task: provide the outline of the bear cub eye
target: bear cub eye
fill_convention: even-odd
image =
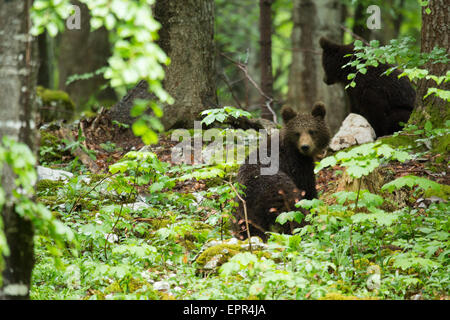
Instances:
[[[307,132],[311,135],[313,135],[317,132],[314,130],[310,130]]]

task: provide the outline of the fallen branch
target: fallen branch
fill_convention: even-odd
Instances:
[[[80,159],[80,160],[91,172],[96,173],[99,171],[99,168],[95,161],[91,159],[89,155],[79,147],[78,147],[71,151],[73,155],[74,155]],[[66,128],[61,128],[60,131],[62,138],[70,142],[74,142],[74,139],[72,134],[71,131]]]

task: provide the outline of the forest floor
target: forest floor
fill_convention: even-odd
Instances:
[[[267,244],[255,240],[252,253],[248,252],[248,241],[234,240],[227,221],[233,213],[235,195],[228,182],[234,180],[238,166],[181,166],[171,162],[172,149],[177,143],[167,134],[160,135],[158,143],[145,149],[154,153],[156,158],[123,157],[127,152],[140,150],[145,145],[127,129],[108,130],[100,126],[93,130],[85,126],[83,132],[85,150],[95,151],[96,173],[89,172],[90,163],[81,163],[69,150],[53,145],[55,158],[41,157],[41,162],[46,166],[72,171],[76,177],[65,184],[38,185],[38,199],[76,233],[77,244],[69,246],[56,258],[62,267],[54,271],[51,266],[55,259],[48,251],[50,240],[42,235],[33,278],[34,283],[32,298],[37,299],[240,299],[448,299],[450,284],[449,274],[450,246],[448,212],[449,179],[447,166],[450,161],[450,156],[426,151],[406,162],[390,161],[362,180],[359,210],[353,210],[357,188],[342,166],[327,167],[317,172],[316,179],[321,202],[312,206],[310,223],[294,235],[273,234]],[[398,178],[413,175],[439,184],[439,189],[430,190],[419,185],[403,186],[391,194],[380,191],[381,186]],[[91,182],[82,184],[81,176],[91,177]],[[67,136],[57,131],[53,131],[58,140]],[[79,130],[73,130],[72,135],[78,141]],[[144,207],[134,208],[137,203],[144,203]],[[140,164],[133,165],[130,160]]]

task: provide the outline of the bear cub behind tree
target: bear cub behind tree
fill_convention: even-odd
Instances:
[[[302,199],[312,199],[317,197],[314,169],[314,157],[328,146],[330,139],[330,133],[324,119],[326,111],[323,102],[316,102],[310,114],[298,114],[289,107],[282,108],[282,116],[284,123],[279,136],[279,172],[272,175],[261,175],[261,168],[270,166],[264,165],[258,160],[257,164],[248,164],[249,156],[239,170],[237,178],[237,182],[246,187],[244,190],[250,234],[252,236],[258,236],[265,241],[269,238],[265,232],[270,231],[285,233],[291,233],[293,229],[302,225],[293,222],[282,225],[275,222],[279,213],[298,210],[294,204]],[[239,206],[232,221],[234,231],[239,238],[247,238],[244,209],[242,201],[235,199]],[[270,143],[266,150],[271,150]],[[305,209],[302,213],[308,213]],[[258,155],[258,150],[254,151]]]
[[[400,73],[397,69],[389,75],[382,75],[382,73],[392,66],[387,64],[379,64],[378,67],[368,67],[366,74],[358,73],[355,79],[356,87],[346,89],[350,102],[350,111],[361,115],[365,117],[374,129],[377,136],[389,135],[402,129],[398,122],[407,122],[414,107],[416,93],[407,77],[397,78]],[[324,82],[329,85],[337,83],[349,84],[352,81],[347,79],[348,74],[352,73],[356,73],[356,68],[348,66],[344,68],[341,68],[353,59],[350,57],[345,57],[345,55],[354,53],[354,44],[339,45],[323,37],[320,40],[320,45],[323,49],[322,62],[325,73]]]

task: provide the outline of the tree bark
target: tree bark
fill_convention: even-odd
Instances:
[[[165,89],[175,100],[174,105],[165,105],[162,122],[166,129],[179,127],[192,128],[195,120],[200,118],[199,113],[204,110],[217,107],[215,70],[214,29],[214,0],[189,0],[177,1],[157,0],[154,9],[155,17],[161,24],[159,45],[171,59],[171,63],[166,70],[166,75],[163,83]]]
[[[77,106],[77,111],[85,110],[84,104],[93,96],[102,103],[111,104],[118,100],[115,92],[110,86],[102,90],[101,87],[109,83],[102,75],[97,75],[85,80],[79,80],[66,85],[67,78],[75,74],[79,74],[92,73],[108,64],[108,59],[111,55],[111,49],[108,37],[108,32],[104,27],[91,32],[90,21],[90,14],[87,5],[76,0],[70,2],[78,6],[81,12],[81,26],[79,30],[75,29],[71,30],[67,28],[57,37],[58,44],[58,52],[59,89],[68,93]]]
[[[261,118],[269,120],[273,120],[273,115],[267,105],[269,105],[271,109],[273,105],[273,85],[272,62],[272,12],[271,7],[274,0],[260,0],[260,17],[259,21],[260,41],[260,54],[261,76],[261,89],[266,95],[261,97]]]
[[[431,52],[434,47],[444,48],[450,56],[450,40],[449,42],[450,28],[449,14],[450,8],[447,0],[434,0],[429,2],[428,7],[431,11],[430,15],[426,13],[426,7],[422,7],[421,52]],[[436,87],[443,90],[450,90],[450,83],[443,83],[439,86],[432,80],[421,79],[418,83],[415,109],[411,115],[410,122],[420,125],[429,120],[433,123],[433,127],[441,126],[448,119],[449,113],[449,102],[443,100],[433,95],[431,95],[424,100],[423,97],[427,94],[429,87]],[[437,76],[441,76],[446,74],[448,66],[441,63],[432,64],[428,62],[425,67],[430,73]]]
[[[0,94],[0,136],[8,135],[20,142],[26,143],[35,153],[36,149],[35,111],[35,92],[37,64],[32,48],[35,44],[29,32],[31,25],[29,11],[33,0],[13,0],[11,1],[0,1]],[[28,299],[31,280],[31,273],[34,265],[33,244],[33,236],[34,232],[32,223],[27,219],[21,217],[16,213],[12,194],[15,184],[15,176],[10,167],[5,166],[1,175],[1,185],[5,194],[6,202],[2,209],[3,227],[10,253],[7,257],[3,254],[5,263],[2,275],[3,281],[0,291],[0,299]]]
[[[193,0],[175,1],[157,0],[154,6],[155,17],[162,25],[159,34],[160,38],[158,44],[171,59],[171,63],[165,70],[165,78],[163,82],[163,87],[175,100],[174,105],[163,105],[164,114],[161,121],[166,130],[174,128],[194,128],[194,120],[200,119],[200,112],[217,106],[215,74],[214,29],[214,0]],[[110,119],[131,125],[135,119],[129,115],[135,99],[157,100],[155,96],[148,92],[148,83],[142,80],[123,97],[121,101],[112,107],[107,114]]]
[[[339,0],[295,0],[293,12],[294,27],[292,33],[292,44],[293,50],[291,67],[289,77],[289,81],[288,104],[296,110],[302,112],[310,112],[314,102],[320,100],[324,102],[327,108],[327,113],[326,120],[330,127],[332,133],[337,132],[343,120],[348,115],[348,109],[344,90],[341,84],[329,86],[323,82],[324,72],[321,62],[321,50],[319,44],[319,40],[321,36],[325,36],[339,43],[342,41],[342,32],[340,26],[343,8]]]

